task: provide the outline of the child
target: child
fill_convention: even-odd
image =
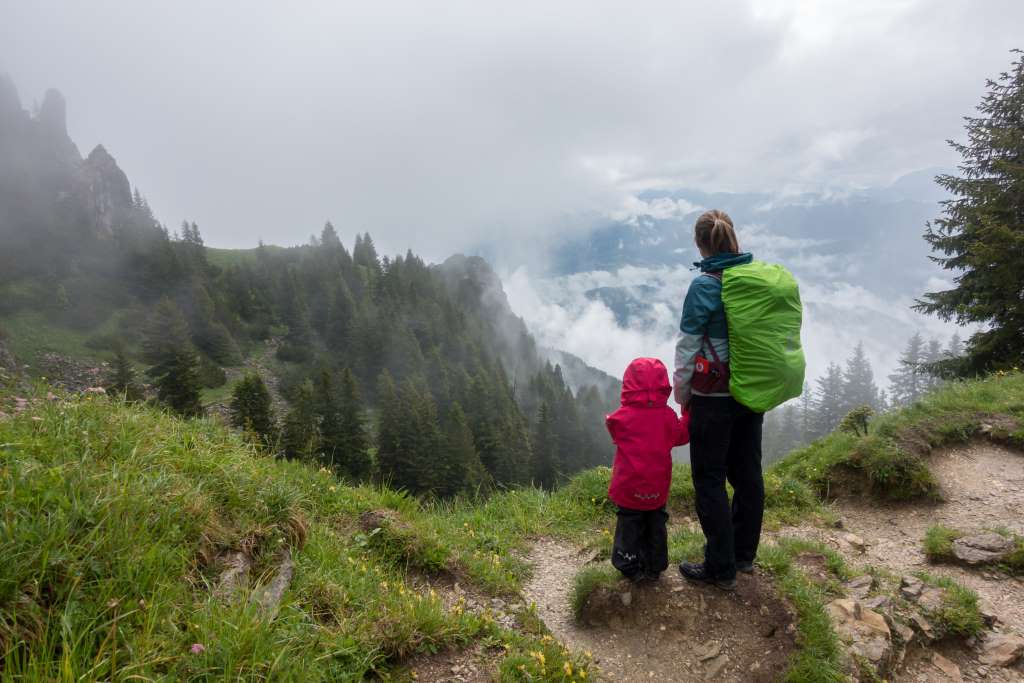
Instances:
[[[666,404],[672,390],[666,368],[659,359],[639,358],[631,362],[624,374],[620,408],[606,418],[606,425],[616,448],[608,497],[619,507],[612,554],[612,565],[633,582],[657,580],[668,565],[667,528],[668,515],[665,510],[672,473],[671,448],[689,443],[689,414],[685,412],[681,418]]]

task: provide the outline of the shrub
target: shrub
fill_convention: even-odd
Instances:
[[[929,559],[933,561],[946,560],[953,558],[952,547],[953,541],[965,535],[961,531],[941,525],[934,525],[927,530],[924,540],[924,550]]]

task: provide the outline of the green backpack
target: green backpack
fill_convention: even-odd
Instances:
[[[766,412],[802,394],[806,361],[801,346],[802,307],[797,282],[790,272],[781,266],[758,261],[724,269],[722,280],[722,297],[728,325],[729,347],[730,392],[735,399],[755,412]]]

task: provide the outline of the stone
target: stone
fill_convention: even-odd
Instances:
[[[841,540],[854,550],[863,553],[867,547],[867,543],[862,538],[855,534],[851,533],[846,533],[841,536]]]
[[[982,643],[979,661],[983,664],[1008,667],[1012,665],[1024,656],[1024,638],[1015,635],[1005,634],[992,634]]]
[[[936,652],[932,654],[932,665],[944,674],[949,679],[955,683],[959,683],[963,680],[959,666],[939,653]]]
[[[873,586],[873,577],[870,575],[863,575],[854,578],[844,584],[844,588],[849,595],[859,600],[865,599]]]
[[[973,565],[997,563],[1006,557],[1013,549],[1013,541],[993,532],[987,532],[959,538],[953,541],[952,546],[953,555],[961,561],[969,565]]]
[[[991,604],[984,600],[979,600],[978,605],[979,613],[986,626],[991,627],[996,625],[1000,620],[997,614]]]
[[[917,600],[919,606],[927,612],[934,613],[942,609],[945,602],[945,591],[941,588],[929,586],[922,591]]]
[[[621,593],[619,597],[620,597],[621,602],[624,607],[629,607],[632,603],[632,593],[628,591],[627,592]]]
[[[893,629],[899,641],[905,645],[908,645],[912,642],[916,632],[908,626],[900,622],[894,620]]]
[[[728,656],[724,654],[721,654],[706,662],[705,667],[705,680],[712,681],[720,680],[720,675],[728,663],[729,661]]]
[[[909,600],[916,600],[920,595],[923,589],[924,585],[922,580],[916,577],[910,576],[904,576],[901,580],[901,585],[900,590],[903,597]]]
[[[717,641],[709,641],[696,652],[698,659],[703,662],[717,657],[721,652],[721,643]]]
[[[866,659],[880,672],[887,669],[893,653],[891,632],[883,615],[872,610],[864,608],[857,600],[845,598],[834,600],[826,606],[837,634],[853,653]]]
[[[924,616],[914,611],[910,616],[911,621],[916,630],[924,636],[928,640],[933,642],[936,638],[936,634],[931,624]]]
[[[887,610],[891,605],[891,600],[888,596],[882,595],[875,596],[862,601],[862,606],[872,610],[878,611]]]

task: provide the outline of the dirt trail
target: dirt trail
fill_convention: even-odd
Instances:
[[[770,584],[764,577],[740,576],[740,587],[734,594],[688,584],[671,566],[659,583],[638,588],[623,582],[587,613],[586,624],[577,624],[569,603],[575,576],[586,560],[577,549],[566,543],[545,539],[536,544],[529,558],[534,567],[534,577],[523,590],[526,601],[535,603],[539,614],[555,637],[576,651],[590,651],[604,679],[626,683],[640,681],[775,681],[785,669],[794,646],[793,614],[772,594]]]
[[[937,504],[885,505],[866,499],[841,499],[834,504],[844,524],[841,530],[805,526],[782,529],[781,534],[814,538],[833,545],[853,564],[882,566],[899,575],[924,570],[934,575],[949,577],[975,591],[984,603],[998,618],[997,631],[1024,635],[1024,578],[1008,576],[992,569],[929,563],[923,551],[923,539],[929,526],[940,524],[970,532],[1002,526],[1024,536],[1024,455],[989,443],[976,443],[968,446],[937,452],[930,457],[929,464],[942,489],[944,501]],[[1024,680],[1020,672],[979,669],[966,647],[944,653],[961,665],[965,679],[976,677],[982,680]],[[927,660],[915,664],[913,657],[908,657],[908,665],[894,681],[947,681]],[[845,533],[853,533],[865,541],[868,547],[862,552],[841,540]]]

